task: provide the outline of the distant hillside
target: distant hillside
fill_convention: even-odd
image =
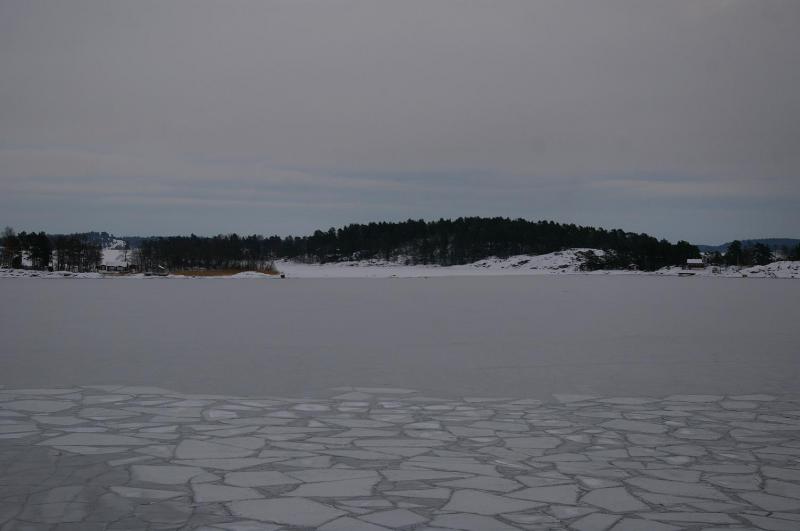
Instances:
[[[800,239],[784,238],[766,238],[762,239],[754,239],[740,240],[744,248],[745,247],[751,247],[759,243],[766,245],[772,250],[782,250],[785,248],[792,249],[797,247],[800,243]],[[727,242],[720,245],[695,245],[702,252],[712,252],[716,251],[724,253],[732,242]]]
[[[568,249],[585,248],[607,251],[603,256],[596,256],[585,265],[591,269],[609,269],[626,268],[633,265],[643,270],[655,270],[664,266],[684,264],[687,258],[699,257],[698,248],[684,241],[675,244],[643,234],[543,221],[530,221],[522,219],[469,217],[434,221],[414,220],[350,225],[337,229],[319,230],[308,236],[298,237],[220,235],[210,238],[194,236],[151,237],[142,239],[135,255],[145,269],[160,263],[174,270],[196,267],[215,268],[233,267],[244,262],[258,263],[273,259],[286,259],[309,263],[340,262],[377,259],[408,264],[462,265],[491,257],[505,258],[517,255],[540,255]]]

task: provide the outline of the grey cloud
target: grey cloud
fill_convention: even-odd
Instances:
[[[479,214],[547,218],[649,231],[660,236],[713,242],[742,235],[797,236],[800,216],[789,204],[800,197],[800,75],[796,59],[800,51],[800,4],[795,1],[705,0],[551,0],[261,1],[49,1],[0,3],[0,223],[55,230],[106,228],[125,233],[229,230],[286,233],[353,221]]]

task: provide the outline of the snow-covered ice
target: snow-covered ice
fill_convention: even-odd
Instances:
[[[521,396],[576,395],[708,395],[800,392],[800,368],[796,356],[800,330],[796,325],[800,283],[779,280],[620,275],[561,275],[553,276],[491,276],[406,279],[293,279],[269,281],[203,282],[190,280],[57,282],[40,279],[0,279],[0,335],[3,345],[0,372],[8,383],[43,387],[70,382],[111,380],[197,392],[239,394],[313,392],[358,380],[368,393],[370,383],[406,388],[444,395],[498,397],[510,393]],[[214,411],[220,419],[231,412]],[[188,407],[174,416],[189,415]]]

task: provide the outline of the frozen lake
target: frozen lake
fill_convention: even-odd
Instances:
[[[16,387],[47,387],[80,384],[113,384],[150,385],[197,393],[299,396],[325,395],[335,386],[391,386],[417,389],[436,396],[519,396],[544,398],[553,393],[581,393],[617,396],[686,393],[800,393],[800,283],[793,281],[747,279],[577,276],[398,279],[179,280],[76,280],[0,279],[0,350],[0,384]]]

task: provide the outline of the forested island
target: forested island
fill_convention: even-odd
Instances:
[[[207,237],[194,235],[180,236],[126,237],[119,239],[105,232],[63,235],[5,230],[2,237],[2,266],[82,271],[92,271],[101,264],[103,248],[115,245],[125,256],[125,261],[141,272],[163,267],[170,270],[207,269],[266,270],[274,260],[284,259],[308,263],[322,263],[378,259],[411,265],[430,264],[445,266],[467,264],[489,257],[503,258],[518,255],[538,255],[574,248],[603,250],[603,254],[588,252],[583,267],[588,270],[607,269],[635,269],[653,271],[666,266],[684,265],[687,259],[701,257],[698,247],[685,241],[674,243],[645,234],[553,222],[503,218],[464,217],[433,221],[415,220],[348,225],[338,229],[318,230],[307,236],[271,236],[230,234]],[[774,258],[772,249],[759,243],[747,247],[734,241],[725,253],[711,252],[705,255],[710,265],[757,265],[769,263]],[[800,260],[800,246],[784,252],[787,258]]]

